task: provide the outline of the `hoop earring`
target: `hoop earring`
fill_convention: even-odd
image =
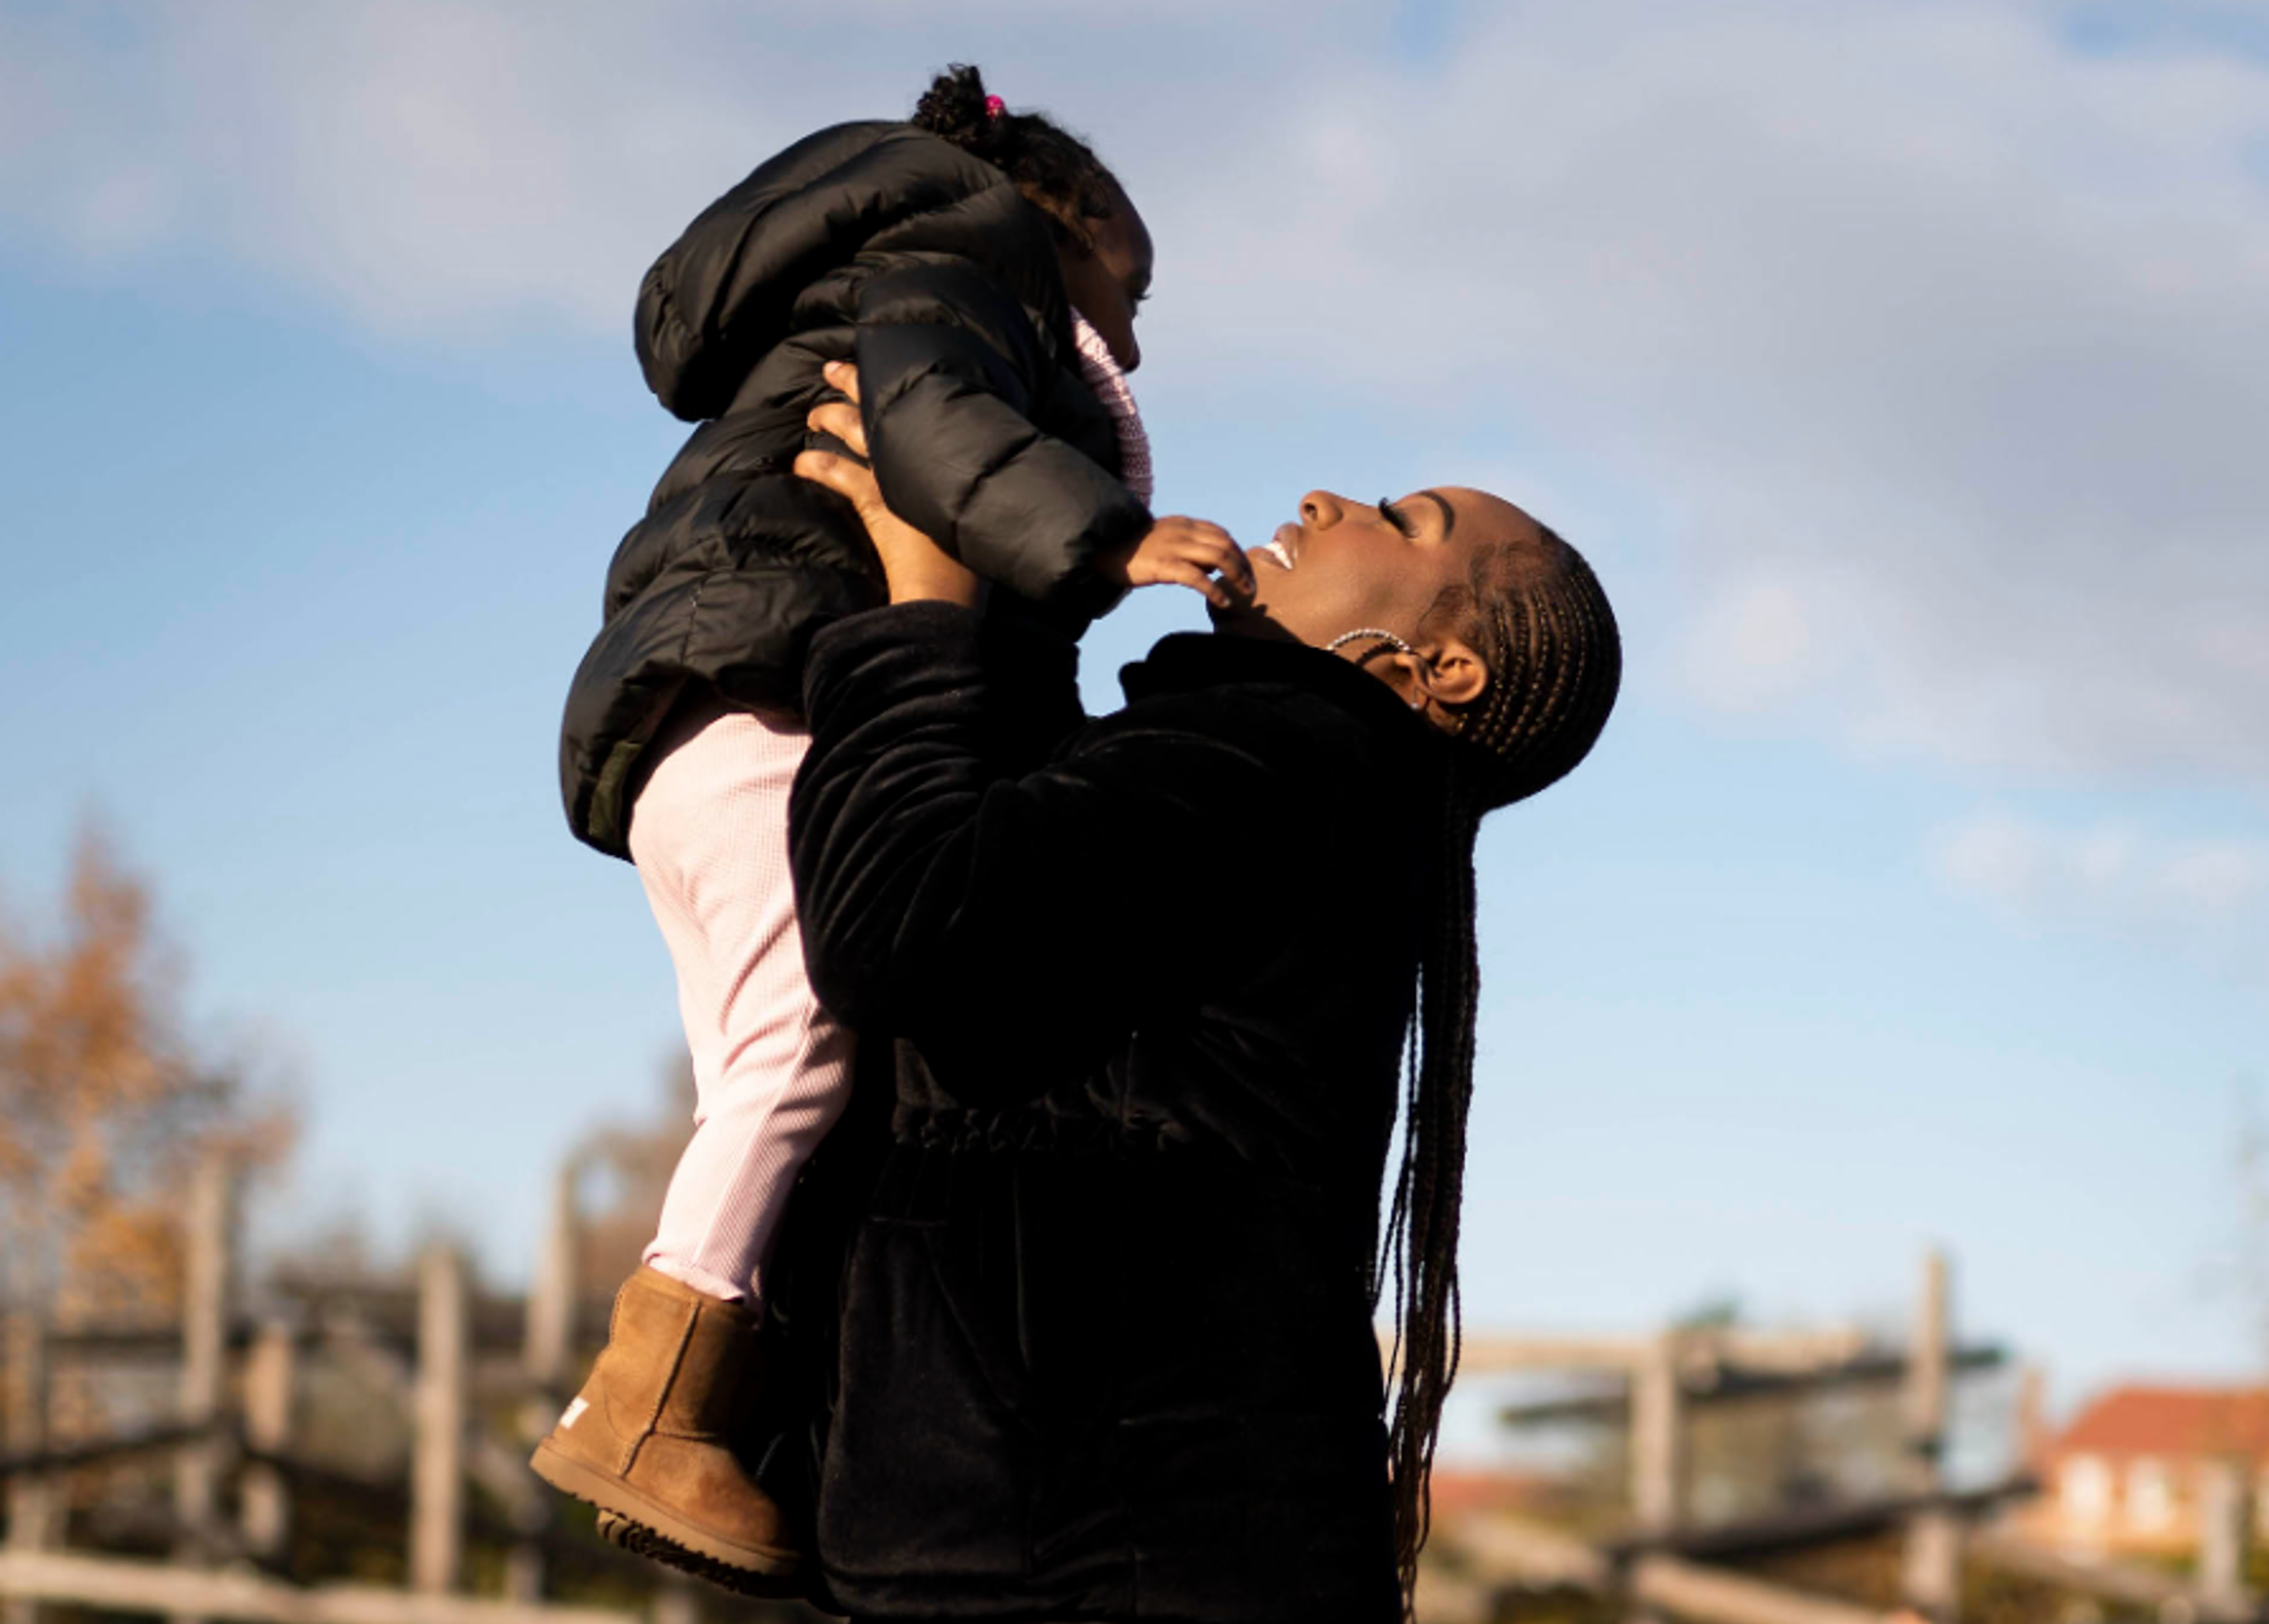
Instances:
[[[1368,639],[1383,642],[1396,652],[1419,658],[1412,646],[1398,636],[1381,628],[1358,628],[1340,635],[1323,646],[1326,652],[1332,652],[1354,640]],[[1415,712],[1424,712],[1430,698],[1422,688],[1416,698],[1409,701],[1409,707]]]
[[[1340,635],[1324,646],[1324,652],[1334,652],[1348,643],[1359,639],[1368,639],[1384,642],[1398,653],[1415,655],[1415,652],[1408,642],[1390,631],[1378,628],[1366,627],[1355,629]]]

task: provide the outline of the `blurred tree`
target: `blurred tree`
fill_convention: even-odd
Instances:
[[[597,1128],[574,1153],[583,1173],[580,1232],[576,1261],[577,1290],[583,1300],[610,1296],[638,1265],[647,1244],[653,1238],[668,1182],[692,1133],[696,1095],[690,1056],[677,1049],[659,1067],[660,1100],[654,1114],[644,1122],[614,1122]]]
[[[1706,1331],[1732,1329],[1745,1324],[1740,1296],[1733,1292],[1717,1292],[1705,1296],[1684,1311],[1673,1317],[1669,1327],[1674,1331]]]
[[[204,1054],[188,1034],[178,1008],[182,963],[157,936],[146,884],[122,866],[92,821],[78,832],[57,929],[38,934],[0,916],[0,1232],[8,1251],[0,1284],[8,1308],[35,1310],[63,1322],[125,1315],[157,1319],[177,1312],[181,1273],[180,1213],[186,1176],[201,1153],[221,1149],[253,1164],[275,1160],[289,1147],[292,1126],[287,1112],[251,1097],[243,1059]]]

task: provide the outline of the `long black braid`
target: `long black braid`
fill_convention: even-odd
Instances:
[[[1025,196],[1046,212],[1058,238],[1092,247],[1089,221],[1106,219],[1115,212],[1121,188],[1112,174],[1085,142],[1038,111],[991,113],[981,71],[973,65],[954,63],[935,78],[921,98],[911,122],[1001,169]]]
[[[1606,595],[1580,554],[1548,529],[1539,548],[1501,548],[1476,560],[1470,590],[1436,612],[1453,614],[1491,675],[1482,696],[1457,715],[1447,742],[1450,762],[1438,833],[1437,888],[1421,970],[1404,1103],[1404,1153],[1390,1209],[1378,1277],[1394,1281],[1396,1334],[1391,1375],[1397,1386],[1388,1436],[1398,1564],[1408,1613],[1430,1524],[1429,1479],[1445,1401],[1459,1365],[1461,1336],[1457,1256],[1479,989],[1474,845],[1482,815],[1539,791],[1575,767],[1598,738],[1615,700],[1621,676],[1620,638]]]

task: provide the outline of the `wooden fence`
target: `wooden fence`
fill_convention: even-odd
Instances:
[[[639,1614],[547,1600],[551,1558],[571,1549],[580,1561],[616,1565],[654,1594],[653,1618],[684,1624],[701,1612],[698,1583],[610,1548],[569,1539],[553,1523],[557,1497],[526,1468],[527,1449],[565,1401],[576,1348],[573,1168],[558,1178],[544,1258],[526,1304],[475,1303],[463,1254],[444,1245],[422,1256],[410,1303],[369,1293],[315,1294],[262,1321],[243,1318],[232,1170],[215,1160],[196,1170],[185,1215],[186,1283],[181,1326],[53,1329],[18,1316],[8,1332],[11,1409],[0,1473],[7,1486],[9,1534],[0,1563],[6,1624],[38,1624],[42,1601],[200,1620],[291,1620],[329,1624],[625,1624]],[[367,1480],[294,1452],[304,1368],[312,1354],[393,1399],[409,1421],[412,1443],[407,1482]],[[71,1472],[158,1453],[172,1458],[172,1560],[141,1560],[61,1550],[63,1479]],[[336,1492],[404,1514],[406,1586],[293,1583],[281,1575],[298,1492]],[[173,1418],[108,1437],[61,1440],[49,1437],[49,1401],[58,1365],[118,1360],[175,1362],[180,1378]],[[464,1591],[468,1534],[508,1546],[501,1596],[476,1598]],[[472,1506],[468,1485],[478,1485],[503,1516]],[[514,1422],[499,1429],[484,1418],[502,1406]],[[225,1481],[234,1480],[233,1517],[223,1517]],[[515,1330],[518,1346],[497,1349],[498,1332]]]
[[[635,1613],[563,1606],[549,1598],[554,1559],[571,1549],[581,1559],[617,1561],[654,1593],[651,1618],[687,1624],[704,1606],[697,1582],[563,1534],[553,1522],[558,1499],[527,1470],[526,1451],[567,1398],[579,1353],[573,1163],[558,1175],[543,1252],[524,1303],[475,1298],[462,1254],[438,1246],[420,1259],[414,1292],[301,1291],[290,1311],[255,1321],[243,1316],[231,1170],[217,1161],[198,1170],[186,1214],[187,1290],[179,1328],[49,1328],[18,1318],[6,1338],[11,1403],[0,1470],[7,1488],[8,1539],[0,1552],[0,1624],[39,1624],[43,1602],[197,1620],[328,1624],[627,1624]],[[1590,1541],[1504,1515],[1469,1514],[1439,1523],[1420,1602],[1424,1624],[1487,1624],[1534,1591],[1576,1590],[1607,1598],[1637,1624],[1670,1616],[1699,1624],[1957,1624],[1965,1563],[1987,1563],[2184,1624],[2269,1624],[2244,1582],[2251,1517],[2242,1480],[2218,1481],[2197,1580],[2109,1564],[2077,1564],[2014,1541],[1991,1526],[1996,1508],[2033,1487],[2022,1478],[1957,1494],[1944,1478],[1955,1376],[2000,1362],[2000,1350],[1954,1344],[1946,1260],[1926,1259],[1908,1350],[1889,1355],[1854,1331],[1782,1334],[1713,1328],[1626,1339],[1467,1338],[1463,1371],[1570,1370],[1617,1377],[1622,1394],[1523,1406],[1527,1416],[1624,1412],[1630,1436],[1630,1525],[1615,1539]],[[1689,1502],[1695,1413],[1761,1393],[1895,1383],[1903,1393],[1903,1473],[1895,1495],[1730,1524],[1697,1526]],[[305,1369],[313,1355],[392,1397],[410,1422],[407,1481],[372,1482],[314,1461],[295,1448]],[[60,1549],[65,1475],[139,1456],[171,1458],[171,1561],[138,1560]],[[404,1586],[292,1583],[283,1571],[297,1495],[319,1491],[359,1496],[404,1514]],[[50,1438],[48,1396],[58,1363],[118,1358],[171,1361],[180,1374],[172,1416],[99,1440]],[[1730,1570],[1726,1562],[1888,1531],[1903,1541],[1902,1611],[1888,1614]],[[476,1598],[464,1592],[469,1534],[506,1548],[501,1595]],[[474,1484],[499,1512],[472,1503]]]
[[[1856,1331],[1780,1335],[1730,1330],[1675,1331],[1638,1339],[1470,1339],[1461,1371],[1565,1370],[1614,1374],[1623,1380],[1622,1396],[1519,1406],[1519,1418],[1593,1416],[1622,1407],[1629,1428],[1630,1529],[1621,1537],[1593,1543],[1519,1517],[1474,1513],[1438,1529],[1436,1545],[1448,1562],[1425,1613],[1444,1624],[1482,1624],[1522,1591],[1574,1590],[1619,1598],[1634,1620],[1669,1615],[1705,1624],[1959,1624],[1965,1563],[1977,1563],[2038,1580],[2078,1595],[2155,1613],[2164,1624],[2263,1624],[2263,1599],[2246,1587],[2251,1513],[2239,1467],[2216,1474],[2205,1519],[2206,1536],[2195,1579],[2113,1562],[2077,1562],[2022,1542],[1992,1526],[1997,1510],[2037,1487],[2025,1475],[1962,1493],[1948,1488],[1945,1468],[1955,1375],[2001,1363],[2000,1349],[1956,1347],[1952,1337],[1949,1268],[1942,1253],[1926,1256],[1906,1355],[1888,1356]],[[1690,1420],[1695,1409],[1773,1391],[1808,1391],[1890,1382],[1903,1389],[1903,1465],[1896,1495],[1726,1524],[1696,1525],[1689,1507]],[[1809,1548],[1895,1531],[1903,1544],[1900,1608],[1888,1614],[1770,1583],[1717,1564],[1776,1553]]]

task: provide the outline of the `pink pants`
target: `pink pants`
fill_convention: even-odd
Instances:
[[[730,1300],[760,1296],[761,1276],[787,1197],[802,1164],[839,1115],[849,1091],[852,1035],[819,1008],[806,976],[787,856],[787,816],[790,786],[810,735],[788,718],[732,712],[696,716],[654,742],[658,762],[635,802],[628,845],[676,970],[680,1007],[697,1086],[696,1129],[673,1175],[645,1262],[695,1289]]]

